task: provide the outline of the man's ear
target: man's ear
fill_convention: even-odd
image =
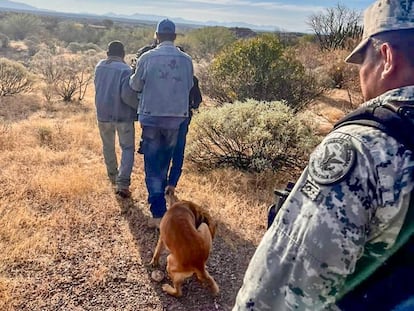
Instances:
[[[381,74],[381,78],[386,78],[395,70],[396,64],[395,49],[392,48],[389,44],[390,43],[384,43],[381,45],[380,52],[383,63],[383,69]]]

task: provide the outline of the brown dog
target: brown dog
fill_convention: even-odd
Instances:
[[[212,220],[209,214],[199,206],[189,201],[178,200],[172,191],[167,190],[166,195],[169,208],[163,217],[160,224],[160,235],[151,263],[154,267],[158,265],[161,252],[164,247],[168,249],[170,253],[167,257],[167,271],[174,285],[164,284],[161,288],[169,294],[178,297],[182,295],[182,284],[186,278],[190,277],[195,273],[198,279],[209,286],[214,295],[218,295],[219,289],[215,281],[209,274],[206,269],[206,262],[212,247],[212,240],[215,234],[216,225]]]

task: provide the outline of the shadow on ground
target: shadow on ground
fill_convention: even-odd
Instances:
[[[135,202],[132,200],[118,200],[123,215],[128,222],[132,234],[140,251],[142,261],[145,266],[150,281],[159,298],[161,310],[174,311],[205,311],[220,310],[224,311],[231,310],[234,303],[237,292],[241,285],[243,277],[249,261],[254,252],[255,247],[252,243],[241,238],[233,232],[222,222],[218,221],[218,231],[213,243],[213,249],[207,264],[207,269],[216,281],[220,289],[220,293],[217,297],[213,297],[208,288],[204,288],[197,280],[196,277],[190,278],[183,284],[183,296],[179,298],[172,297],[162,291],[161,287],[164,282],[172,283],[167,275],[161,283],[151,280],[151,273],[154,269],[149,265],[155,248],[159,233],[156,229],[147,228],[147,222],[149,217],[146,213],[146,204],[142,202]],[[160,265],[159,269],[165,272],[167,253],[163,253],[160,260]]]

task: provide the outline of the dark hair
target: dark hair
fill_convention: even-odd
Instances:
[[[110,56],[115,56],[124,57],[125,55],[124,45],[119,41],[116,40],[109,43],[108,46],[107,55]]]
[[[163,34],[157,33],[157,38],[159,42],[168,41],[174,41],[176,38],[176,34]]]

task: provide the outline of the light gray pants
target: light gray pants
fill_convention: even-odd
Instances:
[[[135,149],[135,131],[134,122],[104,122],[98,121],[98,126],[103,145],[103,154],[107,170],[107,173],[110,180],[117,185],[117,189],[127,189],[130,185],[132,169],[133,169]],[[121,151],[121,159],[119,169],[115,148],[115,134],[118,133],[118,138]]]

